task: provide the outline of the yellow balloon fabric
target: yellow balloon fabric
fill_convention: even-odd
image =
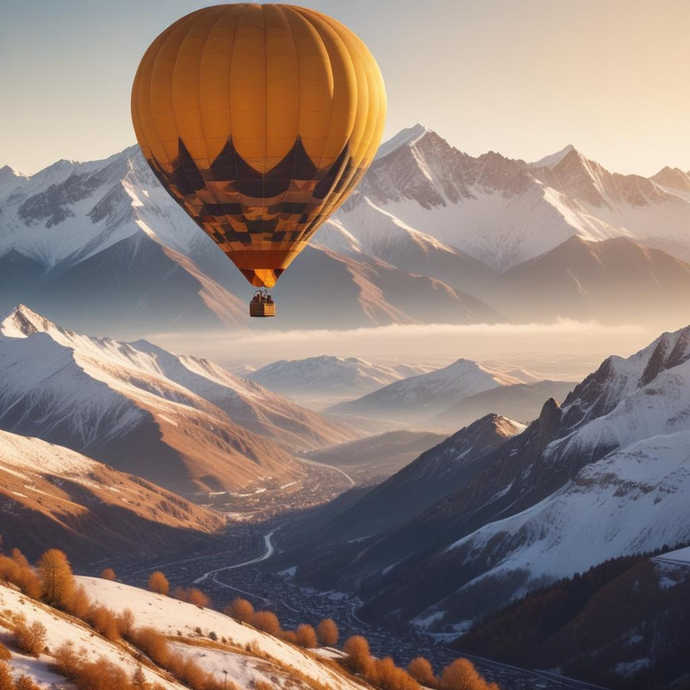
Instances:
[[[135,77],[132,94],[132,114],[135,132],[144,156],[164,187],[256,287],[271,287],[318,228],[339,207],[364,175],[380,143],[386,115],[386,93],[379,67],[364,43],[350,30],[332,18],[314,10],[282,4],[228,4],[204,8],[181,18],[156,38],[143,57]]]

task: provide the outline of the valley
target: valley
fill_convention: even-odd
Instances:
[[[458,654],[448,646],[444,636],[430,636],[406,626],[394,629],[378,626],[362,620],[356,613],[362,602],[344,593],[320,591],[292,583],[285,577],[271,573],[259,567],[290,543],[289,533],[310,518],[294,511],[292,502],[283,514],[277,513],[271,519],[251,519],[231,524],[219,553],[170,561],[131,559],[123,558],[107,562],[116,570],[121,581],[144,588],[152,571],[162,570],[173,586],[197,586],[210,596],[215,605],[221,608],[236,597],[247,598],[257,609],[267,609],[276,613],[284,627],[295,628],[304,621],[315,625],[320,619],[329,618],[337,621],[342,639],[354,635],[363,635],[369,640],[373,655],[392,655],[397,663],[405,665],[414,657],[422,655],[439,667],[451,662]],[[471,655],[475,666],[488,679],[505,687],[527,690],[534,688],[542,690],[591,690],[598,686],[544,672],[534,672]],[[94,563],[92,574],[99,572],[104,563]]]

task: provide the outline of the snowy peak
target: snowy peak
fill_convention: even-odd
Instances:
[[[426,134],[432,131],[418,123],[412,127],[404,129],[390,139],[383,143],[379,148],[376,156],[377,160],[383,158],[402,146],[412,146]]]
[[[690,172],[685,172],[678,168],[673,168],[666,166],[656,174],[649,179],[664,187],[685,192],[690,192]]]
[[[546,156],[536,161],[528,164],[531,168],[552,167],[556,165],[568,154],[575,150],[574,146],[569,143],[566,147],[555,153]]]
[[[24,305],[20,304],[4,315],[0,317],[0,334],[9,338],[26,338],[38,332],[48,332],[61,330],[55,324],[36,313]]]

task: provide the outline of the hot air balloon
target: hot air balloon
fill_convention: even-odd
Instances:
[[[132,87],[132,116],[136,136],[145,158],[162,185],[259,291],[250,304],[251,315],[273,315],[276,309],[267,293],[325,220],[345,201],[371,164],[383,134],[386,109],[385,89],[378,65],[363,42],[347,27],[320,12],[290,5],[242,3],[206,7],[181,18],[156,38],[143,56]]]

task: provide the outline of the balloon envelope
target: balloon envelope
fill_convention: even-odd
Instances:
[[[253,285],[270,287],[333,211],[341,205],[372,162],[383,133],[386,109],[385,90],[379,68],[366,46],[354,33],[335,20],[317,11],[288,5],[230,4],[204,8],[185,16],[166,29],[149,47],[138,68],[132,91],[132,113],[135,132],[145,158],[165,188],[236,265]]]

